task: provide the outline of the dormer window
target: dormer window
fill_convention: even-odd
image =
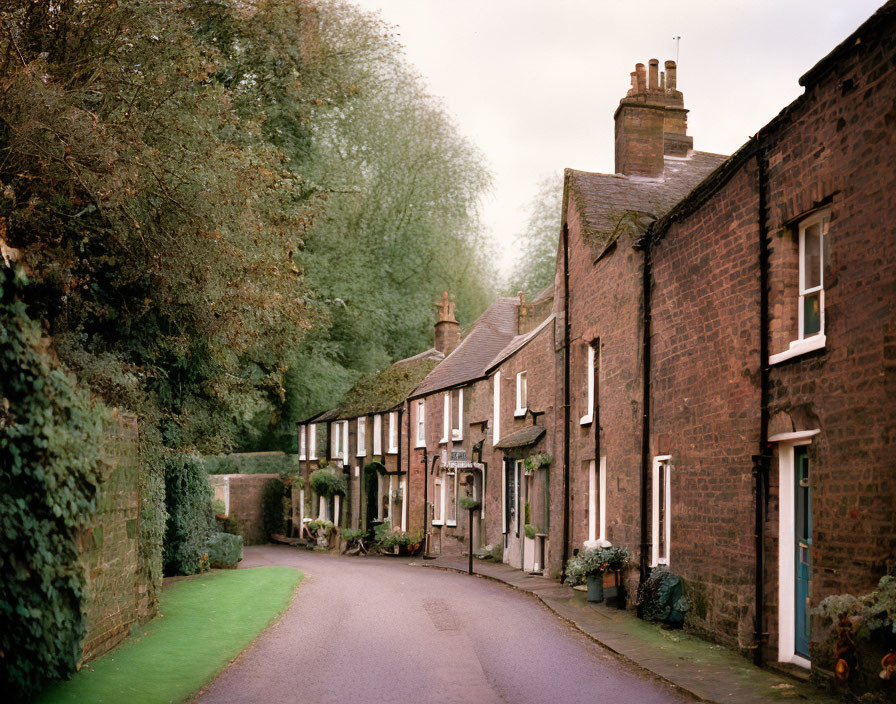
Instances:
[[[515,417],[521,417],[526,415],[528,409],[527,390],[527,374],[524,370],[516,375],[516,408],[514,414]]]

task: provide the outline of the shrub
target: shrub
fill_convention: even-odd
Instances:
[[[319,530],[323,529],[325,536],[328,536],[334,530],[335,526],[333,522],[321,519],[323,520],[316,520],[310,521],[307,525],[310,533],[316,536]]]
[[[328,465],[312,472],[309,479],[311,488],[318,494],[329,498],[337,494],[344,495],[347,493],[347,483],[345,474],[333,465]]]
[[[503,562],[503,544],[499,542],[492,546],[490,552],[492,560],[499,563]]]
[[[210,538],[206,548],[211,567],[218,568],[234,568],[242,558],[243,539],[241,536],[220,532],[214,532]]]
[[[244,522],[234,514],[229,515],[225,516],[220,515],[216,516],[216,520],[218,531],[243,537],[244,535]]]
[[[64,678],[73,672],[81,656],[81,643],[86,631],[82,605],[85,581],[76,541],[97,508],[99,497],[99,452],[103,412],[92,404],[89,394],[40,350],[40,329],[18,297],[28,282],[22,274],[0,265],[0,485],[0,680],[7,695],[31,697],[46,679]]]
[[[566,569],[566,581],[572,586],[582,583],[590,576],[623,569],[628,562],[630,554],[626,547],[601,547],[593,548],[585,547],[579,554],[568,561]]]
[[[683,623],[685,614],[690,608],[688,603],[683,594],[683,588],[680,577],[672,573],[666,567],[657,567],[652,570],[649,578],[640,585],[638,591],[638,601],[641,608],[643,617],[648,620],[662,622],[679,628]]]
[[[203,557],[210,537],[215,527],[213,508],[213,492],[198,457],[181,453],[172,452],[165,458],[165,493],[168,516],[163,551],[163,568],[166,575],[191,575],[201,570]]]
[[[287,488],[280,479],[271,479],[264,485],[263,500],[263,511],[262,520],[265,537],[269,539],[272,534],[281,534],[285,532],[286,524],[286,518],[284,506],[284,501],[289,495]]]
[[[481,508],[481,504],[479,501],[467,496],[461,496],[458,500],[458,505],[462,510],[469,511],[475,511]]]
[[[346,542],[347,546],[351,546],[360,539],[366,536],[367,531],[363,529],[345,529],[340,532],[342,537]]]
[[[213,503],[213,509],[216,516],[222,516],[225,514],[226,510],[225,504],[223,500],[219,499],[215,499]]]

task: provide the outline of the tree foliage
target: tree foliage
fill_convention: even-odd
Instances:
[[[506,289],[507,295],[513,295],[522,290],[530,300],[554,283],[559,236],[561,225],[561,206],[563,179],[558,173],[544,177],[538,184],[536,194],[529,207],[529,219],[525,230],[516,236],[516,251],[519,253]]]

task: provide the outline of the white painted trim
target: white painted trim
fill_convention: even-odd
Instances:
[[[299,538],[303,537],[301,529],[305,524],[305,494],[304,489],[300,489],[299,494],[299,521],[300,531]]]
[[[458,491],[458,472],[454,471],[446,474],[446,477],[453,477],[454,485],[454,519],[450,521],[447,517],[447,512],[444,516],[446,526],[453,527],[457,525],[457,513]],[[448,497],[447,484],[445,484],[446,512],[448,506],[447,495]]]
[[[402,496],[401,523],[401,529],[403,532],[407,530],[407,516],[406,485],[406,481],[399,479],[399,486]]]
[[[450,425],[451,421],[450,414],[451,409],[450,400],[450,392],[444,392],[443,397],[443,431],[442,438],[439,440],[440,444],[447,443],[450,435]]]
[[[327,508],[326,501],[325,497],[321,495],[319,498],[319,503],[318,520],[327,520]]]
[[[595,350],[593,346],[589,345],[588,347],[586,371],[587,377],[587,398],[586,413],[580,419],[580,424],[584,426],[593,422],[594,400],[594,372]]]
[[[607,495],[606,468],[606,456],[600,457],[599,470],[599,476],[598,480],[599,488],[599,540],[603,541],[606,540],[606,517]]]
[[[332,521],[336,527],[340,526],[341,520],[341,498],[338,494],[334,496],[334,515]]]
[[[388,416],[389,425],[388,436],[388,445],[387,454],[397,454],[398,452],[397,440],[398,436],[398,422],[397,418],[398,414],[397,411],[391,411]]]
[[[521,483],[523,476],[523,460],[515,460],[514,464],[515,480],[515,499],[516,527],[516,535],[518,538],[524,535],[524,528],[520,529],[524,521],[523,508],[521,505]]]
[[[309,452],[307,460],[317,460],[316,450],[317,451],[316,445],[317,443],[317,433],[316,424],[312,423],[308,425],[309,441]]]
[[[597,515],[598,499],[597,495],[598,487],[598,483],[595,468],[595,461],[591,460],[588,467],[589,483],[589,500],[588,523],[588,542],[597,540]]]
[[[299,427],[299,461],[306,460],[306,452],[307,430],[307,426],[303,425]]]
[[[795,664],[807,668],[811,668],[811,662],[795,653],[795,612],[796,608],[795,543],[794,525],[795,521],[795,480],[794,447],[811,444],[811,437],[821,432],[816,430],[790,434],[802,436],[795,437],[788,441],[779,441],[778,463],[779,469],[779,502],[778,571],[778,661]]]
[[[458,406],[457,411],[458,425],[458,429],[451,428],[451,434],[452,440],[463,440],[463,399],[464,391],[462,388],[458,390]]]
[[[806,440],[820,433],[819,428],[814,430],[799,431],[775,434],[768,438],[768,442],[774,442],[800,444],[792,441]]]
[[[389,475],[388,493],[387,508],[387,513],[386,517],[390,523],[390,527],[394,529],[394,524],[392,520],[393,508],[393,499],[392,495],[393,487],[393,475]]]
[[[824,334],[818,334],[811,337],[801,340],[794,341],[790,343],[790,348],[786,351],[769,356],[769,365],[775,365],[787,360],[816,350],[825,348],[826,344],[826,338]]]
[[[671,547],[670,543],[671,531],[671,498],[670,494],[671,482],[671,472],[670,455],[654,456],[653,464],[652,487],[652,525],[651,566],[656,566],[662,564],[668,566],[671,561]],[[662,559],[659,554],[659,470],[661,464],[666,464],[667,468],[665,475],[665,534],[666,556]]]
[[[349,465],[349,420],[342,421],[342,436],[343,440],[342,445],[342,462],[344,466]]]
[[[508,533],[507,526],[507,509],[506,482],[507,466],[506,462],[502,462],[502,484],[501,488],[502,522],[502,534],[506,535]]]
[[[366,456],[366,441],[367,417],[365,416],[357,418],[356,457],[362,457]]]
[[[434,479],[434,499],[433,503],[434,511],[432,525],[436,525],[440,526],[444,525],[444,506],[445,502],[444,489],[444,482],[441,477],[437,476]],[[435,519],[435,510],[436,500],[438,501],[440,519]]]
[[[334,459],[338,459],[340,455],[340,450],[341,436],[339,424],[336,420],[329,423],[330,437],[330,458]]]
[[[382,455],[382,416],[378,414],[373,417],[373,455]]]
[[[493,445],[500,441],[500,413],[501,379],[501,373],[499,369],[493,377]]]

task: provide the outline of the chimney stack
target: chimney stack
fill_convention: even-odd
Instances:
[[[443,295],[441,301],[435,303],[437,311],[437,319],[435,324],[434,343],[435,349],[447,356],[460,344],[460,326],[454,315],[455,304],[446,291]]]
[[[677,89],[677,68],[674,61],[666,61],[664,65],[665,71],[660,75],[658,59],[650,59],[648,72],[643,63],[638,63],[631,75],[631,88],[621,102],[615,113],[615,151],[616,173],[651,178],[662,178],[664,171],[664,156],[686,157],[693,147],[693,139],[687,136],[686,110],[683,105],[683,96]]]

